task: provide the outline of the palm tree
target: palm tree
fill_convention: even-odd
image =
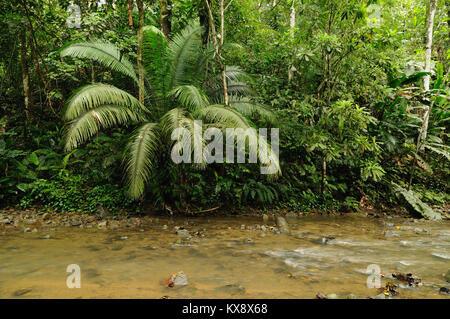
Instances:
[[[270,121],[274,118],[272,113],[263,106],[253,102],[250,97],[251,90],[245,81],[249,78],[239,67],[227,67],[227,77],[229,86],[230,106],[223,105],[223,101],[220,75],[210,75],[207,69],[214,52],[209,49],[202,49],[201,26],[189,25],[171,40],[167,39],[161,31],[154,27],[144,27],[144,61],[146,73],[145,94],[145,106],[129,93],[109,84],[97,83],[84,86],[74,92],[67,102],[65,114],[65,119],[68,123],[65,144],[65,150],[70,151],[78,147],[97,134],[100,130],[119,125],[139,124],[129,142],[125,155],[127,185],[131,196],[135,198],[141,197],[158,161],[158,151],[176,142],[171,140],[171,132],[177,128],[186,128],[193,134],[194,118],[199,118],[216,127],[224,128],[241,128],[246,129],[254,126],[248,118],[256,116],[260,119]],[[127,76],[141,87],[133,65],[112,43],[99,41],[70,44],[63,48],[60,53],[62,57],[90,58],[111,69]],[[259,143],[267,143],[268,158],[262,158],[265,154],[257,154],[265,165],[275,164],[278,170],[276,175],[281,173],[277,156],[271,152],[267,141],[261,138]]]

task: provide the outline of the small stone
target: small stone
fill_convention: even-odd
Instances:
[[[188,285],[188,281],[187,277],[184,273],[184,272],[181,271],[177,273],[173,275],[172,274],[171,281],[173,282],[174,286],[184,286]]]
[[[107,225],[107,221],[102,221],[104,222],[100,222],[98,225],[98,228],[105,228]]]
[[[245,241],[246,244],[254,244],[254,240],[251,238],[246,238]]]
[[[326,295],[326,299],[338,299],[338,296],[336,294],[332,293],[333,294],[328,294]]]
[[[71,226],[77,227],[81,225],[81,221],[77,220],[75,220],[71,222]]]

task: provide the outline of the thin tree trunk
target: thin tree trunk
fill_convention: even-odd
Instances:
[[[220,7],[221,29],[220,46],[219,53],[220,51],[219,56],[222,57],[225,34],[225,23],[224,12],[225,14],[224,0],[220,0]],[[226,68],[223,62],[221,60],[220,65],[220,66],[222,74],[223,92],[224,98],[224,103],[225,105],[229,105],[228,87],[227,83],[226,74]]]
[[[137,63],[139,78],[139,102],[144,104],[144,84],[145,86],[144,79],[143,54],[143,39],[144,17],[144,7],[143,0],[136,0],[137,5],[139,14],[139,23],[137,31],[138,48],[137,49]]]
[[[436,11],[437,4],[437,0],[430,0],[430,2],[427,16],[426,27],[426,37],[425,60],[425,72],[430,72],[431,70],[432,45],[433,41],[433,35],[434,19]],[[426,92],[430,89],[430,80],[431,76],[427,75],[424,79],[424,88]]]
[[[426,29],[426,36],[425,69],[426,72],[431,72],[431,62],[432,52],[433,34],[434,18],[436,10],[437,4],[437,0],[430,0],[430,2],[427,14]],[[424,141],[426,140],[430,115],[433,103],[426,106],[425,112],[423,117],[423,121],[417,140],[416,150],[416,154],[418,154],[422,150]],[[417,156],[415,155],[411,170],[409,182],[408,187],[408,191],[412,184],[413,179],[417,163]],[[430,88],[430,80],[431,76],[427,75],[424,79],[424,90],[429,92]]]
[[[32,95],[31,97],[30,80],[27,59],[27,44],[26,29],[23,29],[21,33],[21,60],[22,76],[24,95],[24,99],[26,119],[27,123],[30,123],[31,119]]]
[[[161,10],[160,15],[160,19],[161,29],[165,36],[169,38],[171,33],[171,4],[170,0],[160,0],[160,6]]]
[[[132,15],[133,5],[134,0],[128,0],[128,16],[129,26],[132,27],[133,27],[133,19]]]
[[[325,155],[322,159],[322,173],[321,190],[322,194],[324,194],[326,189],[327,170],[327,164]]]
[[[292,2],[290,12],[290,33],[291,41],[294,42],[295,36],[296,16],[296,12],[294,4],[295,4],[295,0],[292,0]],[[293,65],[291,62],[288,68],[288,81],[291,82],[293,77]]]
[[[225,22],[224,15],[226,8],[231,4],[232,0],[228,3],[227,7],[224,6],[224,0],[220,0],[220,18],[221,22],[220,27],[220,42],[219,42],[216,30],[214,18],[212,12],[211,7],[208,0],[204,0],[208,10],[213,39],[214,46],[218,57],[218,61],[219,67],[221,71],[222,77],[223,92],[224,102],[225,105],[229,105],[228,87],[227,83],[226,74],[226,69],[222,56],[223,50],[222,52],[224,41],[225,33],[224,28],[225,30]]]
[[[425,72],[430,72],[431,70],[432,45],[433,41],[433,32],[434,20],[437,4],[437,0],[430,0],[430,4],[427,17],[426,30],[426,49],[425,68]],[[426,108],[423,120],[423,124],[419,135],[420,139],[420,145],[426,139],[427,135],[429,119],[431,110],[431,106],[426,106]],[[430,86],[430,80],[431,76],[427,75],[424,79],[424,90],[429,92]]]

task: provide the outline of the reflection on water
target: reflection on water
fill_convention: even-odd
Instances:
[[[400,289],[400,298],[449,298],[439,294],[439,287],[448,286],[444,277],[450,266],[450,230],[448,222],[418,222],[390,219],[388,224],[381,220],[358,219],[345,217],[313,217],[289,220],[292,236],[278,234],[257,226],[263,223],[261,219],[229,218],[176,219],[145,222],[137,228],[111,230],[62,227],[31,233],[9,231],[0,236],[0,298],[160,298],[165,295],[171,298],[314,298],[317,292],[334,293],[343,298],[351,293],[363,299],[377,294],[377,290],[366,288],[366,268],[373,263],[379,265],[383,274],[388,276],[394,272],[409,272],[422,279],[422,287]],[[81,269],[81,289],[69,289],[66,285],[68,264],[78,264]],[[170,288],[163,286],[162,282],[178,271],[184,271],[190,283],[186,286]],[[192,236],[180,236],[175,233],[174,226],[184,226]],[[267,226],[276,225],[272,220]]]

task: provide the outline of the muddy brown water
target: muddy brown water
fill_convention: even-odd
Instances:
[[[376,219],[341,217],[308,217],[288,221],[293,235],[277,234],[269,230],[261,230],[262,218],[232,218],[158,219],[132,229],[90,229],[74,227],[57,227],[34,233],[11,231],[0,234],[0,298],[160,298],[165,295],[171,298],[314,298],[318,292],[335,293],[342,299],[351,293],[362,299],[378,294],[377,289],[367,287],[367,267],[374,264],[379,266],[382,273],[388,277],[394,272],[412,273],[422,279],[423,285],[415,288],[401,286],[398,298],[450,298],[439,293],[439,287],[450,287],[443,275],[450,269],[450,222],[433,222],[398,219]],[[66,270],[69,264],[78,264],[81,270],[81,288],[68,289],[66,281],[69,274]],[[163,280],[182,270],[190,282],[187,286],[170,288],[162,285]],[[183,226],[190,231],[191,238],[183,238],[174,233],[174,226]],[[390,279],[381,278],[381,286]],[[271,219],[266,226],[276,226]]]

